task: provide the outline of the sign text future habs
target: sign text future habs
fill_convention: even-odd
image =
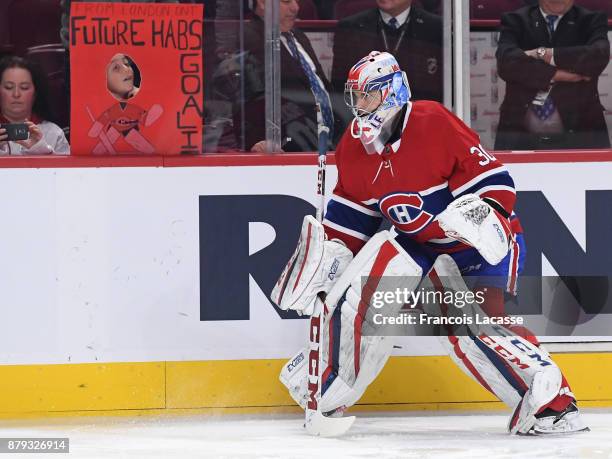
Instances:
[[[171,136],[175,142],[172,148],[170,143],[157,153],[200,153],[203,112],[203,62],[202,55],[203,33],[203,5],[137,4],[128,4],[73,2],[71,6],[70,31],[70,46],[84,48],[88,56],[94,55],[100,51],[112,51],[128,54],[141,67],[143,90],[162,97],[174,98],[174,103],[163,104],[168,125],[156,130],[168,136],[168,128],[172,128]]]

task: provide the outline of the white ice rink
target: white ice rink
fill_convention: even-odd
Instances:
[[[0,421],[1,437],[70,437],[70,454],[63,457],[78,458],[176,458],[233,457],[327,458],[350,457],[382,459],[387,458],[594,458],[612,458],[612,415],[611,411],[587,410],[583,415],[593,431],[566,437],[511,437],[505,431],[508,414],[432,414],[424,413],[377,415],[357,414],[358,418],[349,434],[337,439],[312,438],[306,435],[297,416],[222,416],[138,417],[49,419],[42,421]],[[4,455],[0,457],[62,457],[61,455]]]

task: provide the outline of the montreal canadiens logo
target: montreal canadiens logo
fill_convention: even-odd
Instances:
[[[412,234],[420,231],[432,221],[433,215],[423,210],[424,201],[418,193],[394,193],[386,196],[379,201],[379,206],[382,213],[402,232]]]

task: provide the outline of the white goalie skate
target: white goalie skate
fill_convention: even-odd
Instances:
[[[528,434],[533,435],[554,435],[569,434],[581,432],[586,432],[590,431],[582,419],[576,404],[572,402],[566,409],[561,412],[557,412],[546,408],[543,412],[536,415],[536,422]]]

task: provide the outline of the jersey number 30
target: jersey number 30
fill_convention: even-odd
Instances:
[[[479,161],[479,165],[483,166],[487,165],[492,161],[496,161],[496,158],[491,153],[487,152],[481,144],[477,146],[471,147],[470,152],[472,154],[476,154],[482,159]]]

